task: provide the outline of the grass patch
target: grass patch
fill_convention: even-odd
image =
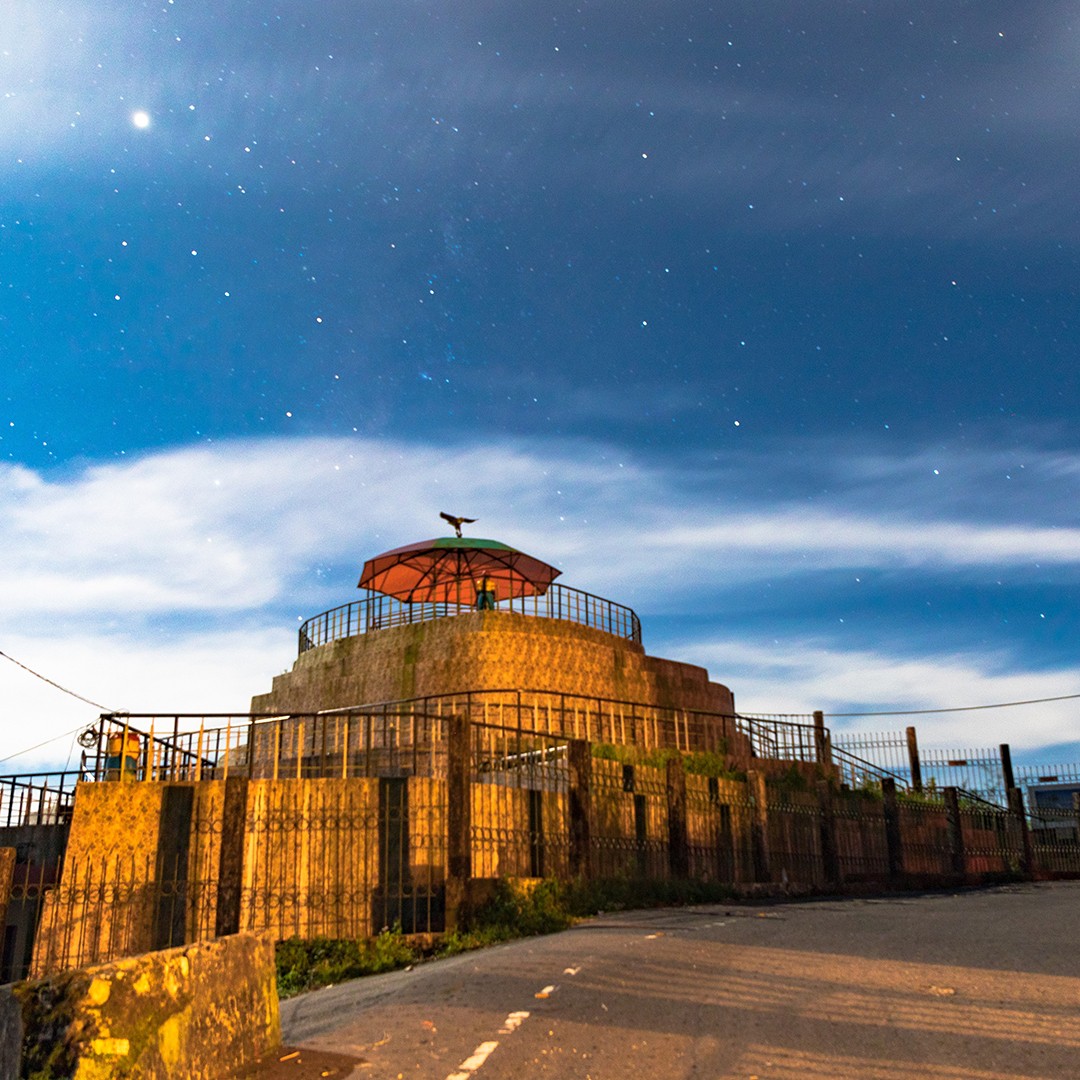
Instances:
[[[729,765],[726,739],[720,739],[717,750],[684,752],[669,748],[659,748],[649,751],[632,746],[598,743],[592,745],[592,756],[597,759],[615,761],[625,765],[636,765],[664,769],[668,761],[680,759],[687,774],[746,781],[746,773]]]
[[[277,979],[279,995],[284,998],[312,989],[364,976],[401,968],[417,961],[421,956],[421,951],[402,934],[400,926],[383,931],[372,939],[332,939],[321,937],[309,940],[294,938],[279,942],[276,948]]]
[[[403,968],[428,957],[444,957],[520,938],[562,931],[579,919],[600,912],[715,902],[733,898],[732,887],[716,883],[689,881],[644,881],[617,879],[563,883],[551,878],[538,881],[501,879],[488,900],[473,911],[466,925],[440,937],[425,951],[407,938],[398,926],[366,940],[316,938],[308,941],[295,937],[278,943],[276,953],[278,990],[281,998],[368,975]]]

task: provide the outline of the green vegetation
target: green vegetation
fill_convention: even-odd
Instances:
[[[746,772],[729,767],[726,740],[721,739],[716,750],[683,753],[671,748],[659,748],[649,751],[630,746],[602,743],[592,744],[592,756],[597,759],[616,761],[622,764],[665,769],[668,761],[682,759],[684,768],[687,774],[746,781]]]
[[[453,931],[441,939],[435,951],[436,955],[443,956],[491,945],[521,937],[551,933],[567,928],[574,920],[565,903],[562,884],[553,879],[545,879],[534,884],[500,878],[491,898],[472,913],[465,928]]]
[[[375,974],[407,966],[420,958],[421,951],[402,934],[399,924],[392,929],[385,929],[377,937],[365,940],[316,938],[309,941],[294,937],[278,943],[276,951],[277,977],[279,995],[284,998],[317,987],[331,985],[365,975]]]
[[[730,900],[735,896],[735,889],[724,883],[689,880],[644,880],[616,878],[590,881],[579,880],[563,886],[563,902],[568,913],[574,917],[584,917],[607,911],[629,910],[665,906],[674,906]]]
[[[447,956],[527,936],[547,934],[568,928],[576,919],[600,912],[728,900],[735,894],[729,885],[690,881],[644,881],[625,879],[563,883],[551,878],[535,882],[500,879],[489,899],[474,910],[464,927],[436,938],[424,948],[403,934],[399,925],[369,940],[289,939],[277,945],[277,975],[279,995],[284,998],[312,989],[363,976],[406,967],[423,959]]]

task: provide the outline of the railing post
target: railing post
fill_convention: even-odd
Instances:
[[[767,788],[765,774],[757,770],[749,770],[747,774],[747,787],[751,804],[751,839],[754,873],[754,880],[758,882],[771,882],[771,873],[768,826]]]
[[[999,748],[1002,772],[1005,790],[1007,793],[1016,787],[1012,762],[1011,757],[1011,750],[1009,744],[1000,744]]]
[[[903,853],[899,806],[895,779],[891,777],[883,777],[881,781],[883,800],[883,814],[889,879],[895,883],[899,881],[903,874]]]
[[[923,789],[922,782],[920,761],[915,726],[909,726],[906,730],[906,737],[911,779],[911,785],[914,791],[921,793]]]
[[[669,759],[666,763],[666,787],[668,822],[668,842],[669,872],[673,879],[685,879],[689,877],[690,864],[687,819],[687,803],[686,780],[682,755]]]
[[[831,764],[831,750],[824,722],[824,715],[822,711],[816,709],[813,713],[815,756],[817,764],[827,766]]]
[[[587,879],[591,876],[592,863],[591,854],[591,801],[592,757],[591,748],[587,740],[571,739],[568,743],[569,796],[568,801],[569,823],[569,869],[571,877]]]
[[[957,787],[945,787],[943,791],[951,865],[952,872],[957,875],[964,875],[966,864],[961,815]]]
[[[468,716],[452,716],[447,719],[447,865],[445,915],[445,930],[451,931],[459,927],[467,917],[467,902],[469,883],[472,876],[471,805],[471,752],[471,725]]]

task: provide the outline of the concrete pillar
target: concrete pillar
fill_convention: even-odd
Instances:
[[[243,880],[248,784],[248,778],[244,776],[229,776],[224,783],[224,792],[216,912],[215,935],[219,937],[239,933]]]
[[[824,878],[826,885],[835,887],[841,885],[841,875],[836,835],[836,829],[832,788],[828,781],[818,781],[816,786],[819,806],[819,836]]]
[[[569,821],[569,869],[572,877],[587,878],[591,876],[591,791],[592,755],[590,743],[582,739],[570,739],[568,746],[569,793],[568,801]]]
[[[1034,866],[1030,832],[1028,827],[1022,791],[1014,787],[1007,790],[1007,799],[1008,807],[1020,839],[1019,869],[1024,876],[1029,877],[1033,876]],[[1077,797],[1074,793],[1074,806]]]
[[[903,875],[903,851],[899,807],[895,779],[886,776],[881,782],[883,798],[883,811],[889,879],[897,884]]]
[[[685,774],[682,756],[668,759],[666,766],[666,787],[668,818],[668,841],[669,872],[673,879],[688,879],[690,865],[687,820],[687,799]]]
[[[954,787],[945,787],[943,790],[951,864],[951,868],[954,874],[961,875],[965,873],[966,865],[961,818],[958,797],[958,790]]]
[[[771,882],[771,873],[768,826],[767,787],[765,774],[757,770],[749,770],[747,774],[747,789],[751,804],[751,820],[750,824],[754,877],[757,882]]]
[[[163,949],[186,943],[188,930],[188,866],[193,818],[195,784],[187,783],[166,783],[162,785],[161,806],[159,818],[156,875],[157,897],[150,949]]]
[[[471,853],[471,802],[470,798],[471,750],[471,726],[467,716],[452,716],[447,719],[447,867],[445,913],[445,929],[449,931],[457,928],[466,917],[466,900],[469,882],[472,876]]]
[[[0,928],[4,927],[6,920],[6,915],[12,892],[14,872],[16,861],[16,849],[12,847],[0,847]]]

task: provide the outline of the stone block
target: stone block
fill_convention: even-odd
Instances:
[[[217,1080],[274,1049],[281,1042],[273,942],[268,938],[241,934],[181,948],[149,953],[102,965],[71,970],[40,980],[16,984],[0,993],[0,1034],[16,1040],[21,1021],[22,1075],[66,1076],[78,1080],[114,1078]],[[0,1077],[19,1076],[17,1072],[0,1072]],[[10,1069],[10,1062],[0,1055],[0,1063]]]

